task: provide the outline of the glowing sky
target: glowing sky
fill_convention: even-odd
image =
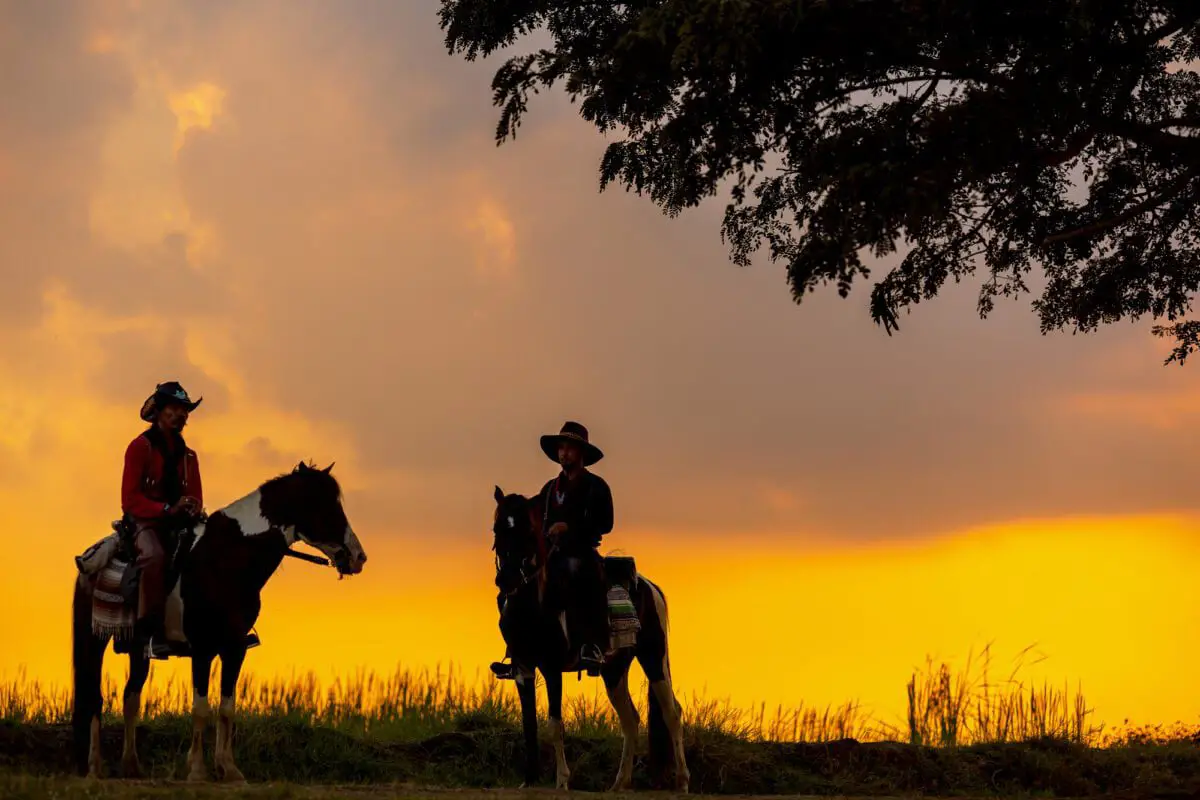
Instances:
[[[72,556],[104,534],[118,511],[121,453],[142,426],[135,413],[156,381],[176,379],[205,400],[190,426],[212,511],[299,460],[336,461],[349,512],[372,559],[362,577],[339,584],[326,572],[290,562],[270,586],[251,669],[261,672],[459,662],[469,673],[501,653],[489,575],[492,485],[530,493],[554,473],[535,442],[567,418],[583,421],[609,456],[597,469],[613,485],[618,525],[610,546],[630,552],[670,595],[680,686],[742,701],[830,703],[853,699],[898,713],[908,672],[929,654],[958,658],[994,638],[1002,656],[1037,641],[1050,678],[1078,680],[1105,720],[1193,720],[1199,714],[1195,503],[1200,371],[1160,367],[1164,349],[1142,326],[1122,325],[1090,337],[1041,336],[1025,304],[1007,306],[980,323],[967,285],[918,310],[891,339],[868,321],[865,290],[842,302],[831,292],[795,307],[778,267],[733,268],[719,239],[720,202],[667,220],[646,199],[596,188],[603,141],[561,96],[542,98],[515,143],[495,148],[489,82],[495,63],[463,64],[445,55],[432,1],[331,3],[317,0],[33,3],[0,1],[0,317],[0,512],[10,565],[0,586],[0,672],[66,679]]]

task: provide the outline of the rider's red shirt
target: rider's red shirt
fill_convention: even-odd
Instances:
[[[137,519],[150,520],[164,517],[167,506],[167,500],[162,490],[162,480],[164,461],[161,453],[153,447],[145,435],[140,435],[128,444],[125,454],[121,493],[122,511]],[[177,460],[180,485],[182,496],[192,496],[203,507],[202,483],[196,452],[185,445],[183,457]]]

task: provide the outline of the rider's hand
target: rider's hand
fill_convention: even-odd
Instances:
[[[567,531],[568,527],[566,523],[562,522],[555,522],[548,531],[548,536],[553,537],[557,537]]]
[[[183,497],[167,510],[167,515],[174,515],[182,512],[190,514],[196,513],[198,504],[195,498],[191,497]]]

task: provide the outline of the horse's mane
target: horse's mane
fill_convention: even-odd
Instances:
[[[525,503],[527,509],[532,532],[535,539],[538,563],[543,566],[547,563],[548,549],[545,532],[542,525],[543,521],[540,513],[532,498],[527,498],[523,495],[519,495]]]
[[[336,478],[327,470],[331,470],[333,464],[324,469],[316,467],[312,461],[300,463],[290,471],[282,473],[263,482],[260,486],[260,491],[270,486],[276,486],[281,483],[299,479],[306,481],[314,481],[340,501],[342,497],[342,490]]]

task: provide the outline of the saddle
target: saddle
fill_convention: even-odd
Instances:
[[[135,564],[137,555],[134,539],[137,527],[127,515],[121,519],[113,522],[113,528],[117,535],[117,555],[126,565],[121,575],[120,590],[125,606],[136,610],[138,604],[141,569]],[[160,532],[161,541],[166,558],[164,566],[164,592],[169,596],[179,578],[185,555],[190,552],[195,536],[193,524],[182,528]]]
[[[611,650],[617,650],[633,647],[641,627],[637,609],[633,599],[638,589],[639,582],[635,559],[625,555],[603,556],[595,554],[600,570],[600,584],[606,592],[606,604]],[[564,633],[570,641],[574,638],[574,626],[568,622]],[[555,593],[554,601],[564,609],[567,604],[563,598]],[[570,579],[565,576],[559,576],[559,580]]]
[[[125,517],[112,523],[112,532],[74,558],[80,574],[92,581],[92,631],[95,635],[111,637],[115,653],[128,653],[134,641],[134,631],[139,595],[141,571],[137,566],[135,540],[136,526],[132,519]],[[195,527],[207,518],[203,514],[184,527],[161,534],[166,557],[164,566],[165,618],[162,622],[165,636],[155,635],[156,642],[148,654],[151,658],[160,659],[190,655],[190,645],[182,636],[182,610],[179,581],[196,538]],[[259,646],[262,640],[252,631],[244,638],[247,649]]]

